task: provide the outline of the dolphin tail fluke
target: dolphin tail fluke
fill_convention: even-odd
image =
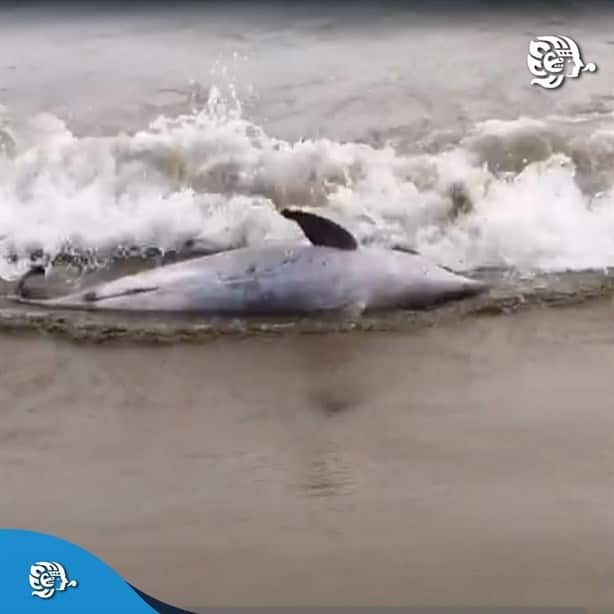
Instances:
[[[6,297],[11,301],[22,304],[45,307],[62,306],[64,297],[54,298],[45,298],[37,296],[27,285],[27,281],[32,277],[46,274],[45,268],[40,265],[33,265],[18,281],[15,288],[15,293]]]

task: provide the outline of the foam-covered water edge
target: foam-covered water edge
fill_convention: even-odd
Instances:
[[[614,119],[611,114],[481,122],[434,151],[432,141],[403,144],[392,139],[382,146],[356,142],[338,142],[324,138],[290,142],[267,135],[263,129],[243,117],[237,98],[224,99],[217,88],[211,88],[205,108],[173,118],[161,117],[141,131],[107,137],[74,135],[60,118],[43,114],[17,126],[5,108],[0,116],[0,278],[13,279],[29,267],[33,257],[48,263],[65,254],[90,254],[89,265],[104,266],[109,255],[123,248],[181,250],[187,245],[197,250],[210,251],[277,240],[304,240],[297,227],[276,212],[285,205],[316,208],[347,226],[362,243],[409,246],[449,267],[465,271],[483,267],[503,267],[526,273],[606,268],[614,263],[614,204],[613,197]]]

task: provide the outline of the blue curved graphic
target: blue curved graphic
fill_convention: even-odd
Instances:
[[[0,564],[3,580],[0,595],[0,611],[18,614],[63,614],[91,612],[126,612],[137,614],[148,614],[161,610],[152,606],[156,604],[166,607],[166,612],[172,612],[173,608],[145,595],[130,585],[108,565],[82,548],[65,540],[47,534],[17,529],[0,529]],[[151,605],[142,596],[150,600]]]

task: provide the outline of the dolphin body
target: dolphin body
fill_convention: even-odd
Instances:
[[[59,298],[36,300],[19,297],[20,302],[50,307],[95,310],[198,312],[224,315],[270,315],[339,312],[355,316],[366,310],[398,308],[426,308],[442,302],[474,296],[488,289],[485,283],[461,276],[436,265],[417,253],[372,247],[360,247],[349,232],[330,220],[307,212],[285,209],[281,214],[297,222],[311,243],[241,248],[171,264],[117,279]]]

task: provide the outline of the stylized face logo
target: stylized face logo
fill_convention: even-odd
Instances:
[[[547,35],[538,37],[530,42],[527,63],[529,69],[535,78],[531,80],[531,85],[539,85],[547,89],[553,89],[559,87],[566,78],[578,78],[583,71],[594,72],[597,68],[594,63],[587,64],[583,61],[578,44],[567,36]],[[570,65],[570,72],[564,73],[566,65]]]
[[[56,591],[60,592],[66,590],[66,588],[78,586],[75,580],[69,581],[64,567],[59,563],[50,561],[48,562],[39,561],[30,566],[29,582],[32,589],[32,595],[45,599],[52,598]]]

